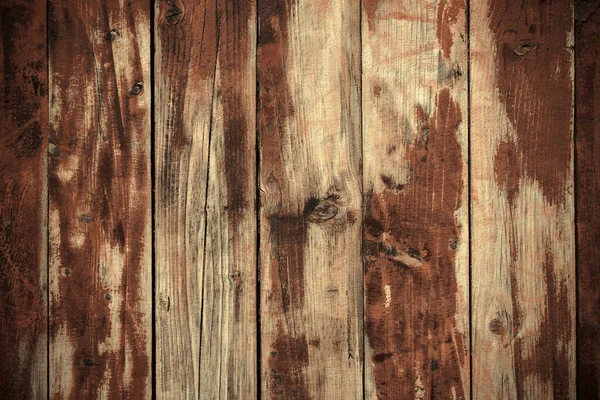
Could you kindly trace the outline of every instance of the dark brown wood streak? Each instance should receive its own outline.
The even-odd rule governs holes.
[[[427,398],[446,398],[452,393],[459,399],[465,398],[459,365],[465,365],[464,338],[454,329],[455,323],[457,285],[455,275],[455,251],[461,232],[456,222],[455,213],[462,201],[462,163],[461,148],[457,139],[457,127],[463,120],[462,111],[450,96],[449,89],[441,89],[437,96],[436,107],[430,116],[417,104],[414,108],[419,123],[416,141],[406,146],[407,161],[412,171],[409,184],[396,186],[387,176],[380,177],[387,187],[384,192],[371,194],[366,210],[363,250],[365,261],[365,328],[369,343],[374,353],[373,358],[376,390],[378,398],[422,398],[427,392]]]
[[[281,157],[282,145],[281,136],[284,131],[287,119],[294,115],[293,105],[288,93],[286,78],[285,60],[288,43],[288,31],[287,26],[292,3],[282,0],[258,0],[259,32],[258,42],[259,118],[262,158],[269,166],[270,170],[267,185],[278,185],[286,180],[283,163]],[[262,240],[269,240],[276,253],[269,262],[274,266],[268,269],[271,275],[270,296],[281,305],[282,312],[286,316],[303,306],[304,298],[304,252],[306,237],[306,223],[300,210],[294,215],[282,215],[281,210],[281,199],[279,205],[269,214],[270,236]],[[306,337],[293,337],[289,327],[279,321],[277,340],[269,347],[268,369],[270,395],[274,398],[289,398],[294,399],[309,398],[308,391],[301,369],[308,363]]]
[[[150,142],[149,3],[125,3],[115,0],[98,2],[54,0],[50,3],[49,28],[49,53],[51,62],[49,194],[50,198],[50,279],[51,283],[50,324],[51,397],[74,399],[101,397],[112,399],[150,398],[151,306],[151,265]]]
[[[576,72],[575,78],[576,126],[576,207],[577,211],[578,309],[577,344],[578,351],[577,362],[577,394],[579,399],[596,399],[600,397],[600,328],[598,317],[600,313],[600,205],[600,195],[600,1],[575,1],[576,32],[575,36]]]
[[[46,397],[47,385],[47,204],[46,158],[48,130],[48,95],[46,33],[46,0],[8,0],[0,2],[0,346],[2,353],[0,364],[0,396],[12,399],[40,399]]]

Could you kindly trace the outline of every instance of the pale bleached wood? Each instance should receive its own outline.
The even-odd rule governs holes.
[[[50,394],[52,398],[78,399],[105,398],[115,399],[132,398],[151,398],[152,304],[151,261],[150,92],[150,4],[140,2],[125,4],[117,0],[93,1],[52,0],[49,7],[50,121],[49,169],[50,295]]]
[[[364,1],[362,19],[363,121],[365,232],[363,251],[365,266],[365,372],[366,398],[469,398],[469,318],[468,295],[469,286],[468,173],[468,135],[466,2],[460,1],[382,1]]]
[[[572,100],[573,60],[573,11],[571,2],[499,1],[471,1],[471,108],[472,262],[473,396],[477,398],[500,399],[562,399],[575,397],[575,287]]]
[[[354,0],[301,1],[261,0],[258,4],[259,29],[258,52],[261,211],[260,216],[261,316],[261,364],[262,398],[319,399],[362,399],[362,267],[360,257],[361,207],[361,150],[359,100],[360,68],[360,3]]]
[[[256,273],[257,266],[255,120],[255,40],[256,24],[254,3],[223,0],[212,2],[192,1],[157,3],[156,64],[156,262],[157,324],[156,328],[157,394],[158,399],[183,398],[187,399],[254,398],[257,390]]]

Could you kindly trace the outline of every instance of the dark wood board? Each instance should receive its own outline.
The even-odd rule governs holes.
[[[50,396],[54,399],[83,399],[99,397],[110,399],[146,399],[151,397],[152,320],[151,233],[152,222],[150,160],[151,143],[150,4],[146,2],[54,0],[49,3],[50,125],[49,165],[50,327]]]
[[[0,3],[0,347],[1,351],[0,372],[0,393],[10,399],[45,398],[47,390],[47,183],[46,177],[48,126],[48,91],[46,37],[46,0],[7,0]]]

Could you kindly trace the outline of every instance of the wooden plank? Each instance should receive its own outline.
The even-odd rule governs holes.
[[[419,399],[442,398],[469,399],[469,320],[468,297],[469,282],[468,253],[469,241],[468,218],[468,138],[466,2],[459,0],[438,2],[371,0],[363,2],[362,34],[363,42],[363,86],[364,216],[363,254],[365,273],[365,374],[366,398]]]
[[[256,270],[257,266],[255,121],[256,89],[255,69],[256,13],[254,1],[221,0],[214,2],[189,0],[158,3],[156,39],[157,48],[156,61],[156,193],[157,343],[157,398],[249,398],[257,396]]]
[[[330,398],[351,399],[362,398],[362,279],[360,253],[361,211],[361,145],[359,103],[360,67],[360,5],[358,0],[297,1],[285,0],[258,0],[259,31],[258,52],[260,168],[261,364],[262,398],[323,399]]]
[[[573,150],[573,10],[571,1],[556,2],[492,0],[470,2],[471,82],[472,261],[473,396],[494,399],[566,399],[575,397],[575,288]]]
[[[0,120],[0,345],[2,352],[0,367],[0,393],[7,399],[40,399],[46,397],[47,387],[47,190],[46,168],[48,104],[46,29],[46,0],[5,0],[0,3]]]
[[[575,105],[576,153],[576,165],[577,253],[578,308],[577,345],[577,394],[580,399],[600,399],[600,323],[598,319],[600,312],[600,270],[599,266],[600,254],[600,203],[600,109],[600,1],[575,1],[576,30],[575,39],[576,68],[575,73]]]
[[[150,107],[151,101],[149,4],[142,2],[67,0],[51,0],[49,11],[50,97],[49,193],[50,199],[50,394],[52,398],[84,399],[93,398],[122,399],[133,398],[142,399],[151,397],[151,244]]]

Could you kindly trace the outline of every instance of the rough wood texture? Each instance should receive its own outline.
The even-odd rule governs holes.
[[[578,352],[577,365],[577,390],[579,399],[596,399],[600,398],[600,307],[600,133],[600,1],[575,1],[576,32],[575,37],[576,71],[575,82],[576,118],[575,122],[577,149],[576,182],[578,250],[578,310],[577,345]]]
[[[73,399],[144,399],[151,397],[151,190],[150,167],[150,38],[149,4],[142,2],[124,3],[120,1],[51,0],[49,15],[50,95],[49,193],[50,199],[50,398]]]
[[[426,3],[417,1],[372,0],[363,2],[363,95],[364,191],[365,213],[363,244],[365,276],[365,370],[366,398],[413,399],[447,398],[464,399],[469,397],[468,226],[467,125],[468,121],[467,75],[466,2],[459,0]]]
[[[47,206],[46,153],[47,149],[48,95],[46,49],[46,0],[5,0],[0,3],[0,344],[2,354],[0,364],[0,392],[3,397],[13,399],[45,398],[47,389]]]
[[[566,399],[575,397],[575,282],[573,164],[573,12],[571,1],[471,1],[471,106],[472,261],[473,397],[496,399]]]
[[[315,399],[338,398],[353,399],[362,397],[362,281],[360,249],[361,215],[361,146],[359,105],[360,65],[360,3],[354,0],[301,1],[285,0],[258,0],[259,29],[258,54],[261,209],[260,213],[262,398]]]
[[[219,0],[214,2],[190,0],[157,3],[156,104],[156,232],[157,394],[158,398],[236,399],[257,397],[256,269],[257,265],[255,122],[256,84],[255,72],[256,12],[254,1]]]

